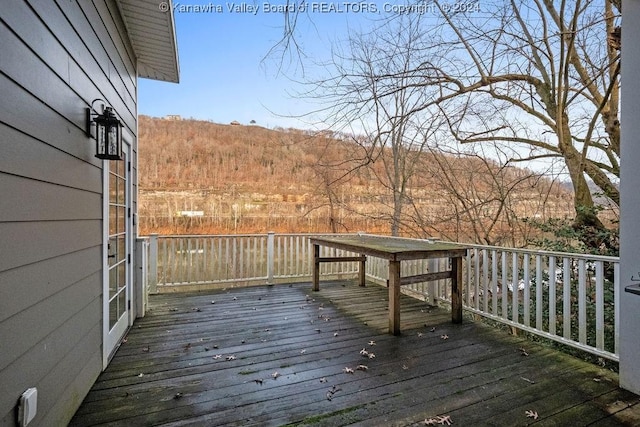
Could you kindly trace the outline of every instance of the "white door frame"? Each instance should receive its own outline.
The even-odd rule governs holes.
[[[102,319],[103,325],[103,369],[105,369],[118,346],[133,322],[132,312],[133,300],[133,240],[132,203],[133,187],[131,166],[133,139],[130,133],[122,128],[123,142],[123,152],[126,160],[125,164],[126,178],[125,200],[126,208],[125,219],[126,223],[125,230],[126,263],[125,292],[126,306],[125,311],[114,327],[110,328],[109,288],[110,284],[109,255],[109,236],[110,214],[109,209],[110,195],[109,191],[110,175],[110,167],[107,159],[103,161],[103,219],[102,277],[103,307]]]

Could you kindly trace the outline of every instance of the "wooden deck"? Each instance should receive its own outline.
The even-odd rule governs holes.
[[[467,319],[461,324],[452,324],[450,313],[402,295],[402,336],[388,335],[387,289],[372,284],[363,289],[352,282],[323,282],[319,292],[312,292],[310,283],[230,289],[206,293],[152,295],[150,311],[144,319],[138,319],[107,369],[100,377],[71,422],[72,426],[109,425],[221,426],[226,425],[402,426],[425,425],[425,420],[438,425],[481,426],[553,425],[558,426],[598,425],[640,425],[640,397],[618,388],[615,374],[545,347]]]

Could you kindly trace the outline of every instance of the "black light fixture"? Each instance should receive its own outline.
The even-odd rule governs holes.
[[[117,117],[112,107],[105,105],[105,102],[100,99],[95,99],[92,103],[90,108],[86,108],[86,132],[89,137],[95,137],[96,142],[96,157],[101,159],[112,160],[122,160],[122,123]],[[94,108],[94,104],[98,101],[102,102],[102,113],[98,113]],[[92,133],[92,129],[95,129],[95,136]]]

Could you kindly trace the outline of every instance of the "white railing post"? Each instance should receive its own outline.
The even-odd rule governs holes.
[[[134,275],[134,284],[135,316],[136,318],[145,316],[148,300],[148,265],[147,261],[148,257],[148,239],[144,238],[136,238],[136,253],[135,251],[136,269]]]
[[[149,234],[149,256],[148,260],[149,266],[149,294],[157,293],[158,275],[158,234]]]
[[[268,232],[267,237],[267,284],[273,284],[275,261],[274,252],[274,248],[275,232]]]

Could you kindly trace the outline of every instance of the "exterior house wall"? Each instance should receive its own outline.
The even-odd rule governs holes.
[[[29,387],[38,387],[37,416],[32,425],[62,426],[67,424],[102,369],[103,285],[102,281],[103,231],[103,161],[95,158],[95,141],[85,136],[85,110],[95,98],[101,98],[114,107],[134,141],[132,165],[136,165],[137,110],[136,105],[136,59],[115,0],[78,1],[60,0],[10,0],[2,3],[0,10],[0,426],[15,426],[18,398]]]
[[[622,65],[621,72],[623,84],[621,107],[621,177],[620,257],[621,263],[620,309],[620,385],[636,394],[640,394],[640,317],[640,296],[625,292],[624,288],[638,281],[640,274],[640,203],[640,174],[637,167],[640,162],[640,84],[634,77],[640,75],[640,29],[640,0],[625,0],[623,4],[622,35]]]

